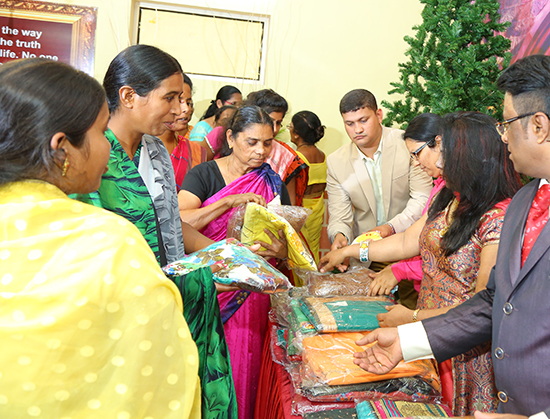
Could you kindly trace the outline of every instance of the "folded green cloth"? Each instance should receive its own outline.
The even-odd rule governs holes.
[[[332,298],[310,297],[304,297],[300,299],[302,310],[317,330],[319,332],[349,332],[368,331],[373,330],[379,327],[377,316],[378,314],[387,312],[385,307],[390,303],[385,299],[381,301],[375,297],[367,297],[353,296],[347,297],[342,296]]]

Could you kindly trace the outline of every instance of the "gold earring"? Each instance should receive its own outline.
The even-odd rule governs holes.
[[[65,158],[62,169],[62,177],[65,177],[68,169],[69,167],[69,162],[67,158]]]

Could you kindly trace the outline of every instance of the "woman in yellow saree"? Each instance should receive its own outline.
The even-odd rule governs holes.
[[[200,418],[200,386],[198,376],[198,353],[182,313],[182,302],[178,288],[163,275],[154,255],[136,227],[114,213],[69,199],[66,194],[92,192],[98,188],[107,166],[110,147],[104,135],[109,116],[104,91],[93,78],[64,64],[42,59],[13,61],[0,67],[0,217],[0,338],[3,343],[0,353],[0,417],[69,417],[73,419],[104,416],[120,418]]]

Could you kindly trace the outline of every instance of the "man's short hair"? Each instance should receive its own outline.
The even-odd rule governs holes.
[[[285,98],[280,95],[271,89],[265,89],[254,92],[251,92],[248,96],[245,104],[248,106],[257,106],[265,110],[269,115],[273,112],[280,112],[286,114],[288,110],[288,104]]]
[[[501,91],[512,94],[514,108],[518,113],[522,113],[540,111],[550,114],[550,56],[540,55],[533,55],[522,58],[508,68],[502,73],[497,82],[497,86]]]
[[[362,108],[367,108],[371,109],[375,112],[378,110],[377,103],[375,98],[373,94],[369,91],[365,89],[356,89],[349,92],[341,99],[340,104],[340,113],[343,114],[356,111]]]

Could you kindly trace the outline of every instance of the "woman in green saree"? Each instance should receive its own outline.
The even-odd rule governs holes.
[[[135,45],[127,48],[117,55],[108,68],[103,84],[106,92],[110,115],[110,120],[105,135],[112,146],[107,170],[103,176],[101,185],[97,193],[77,197],[81,200],[117,213],[136,225],[157,257],[159,264],[164,265],[182,258],[185,254],[201,249],[212,242],[186,223],[180,221],[175,180],[169,154],[158,136],[164,133],[180,113],[180,99],[183,83],[183,72],[178,62],[170,55],[155,47],[144,45]],[[216,297],[216,287],[213,282],[210,268],[203,268],[180,279],[177,284],[182,294],[184,305],[184,314],[199,351],[203,418],[237,418],[237,407],[227,348]]]

